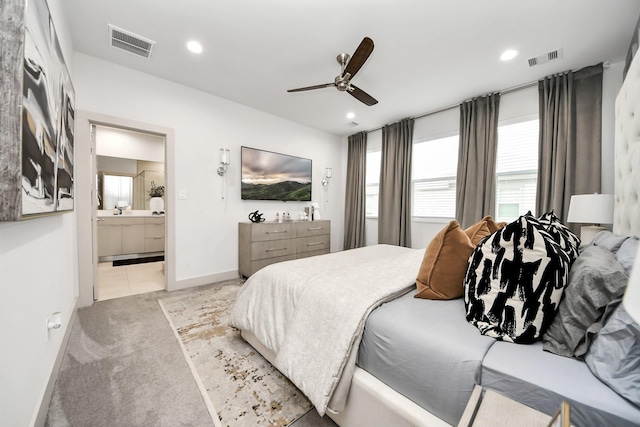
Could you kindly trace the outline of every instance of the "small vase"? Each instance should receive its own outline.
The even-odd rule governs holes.
[[[149,205],[150,209],[152,212],[152,214],[157,214],[164,213],[164,200],[160,197],[152,197],[149,201]]]

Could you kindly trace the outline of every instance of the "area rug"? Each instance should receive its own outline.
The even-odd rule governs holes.
[[[233,427],[264,426],[283,427],[291,424],[311,409],[312,405],[298,389],[256,351],[242,339],[238,330],[227,325],[229,314],[241,285],[240,280],[223,283],[205,290],[160,300],[159,304],[183,347],[183,351],[214,420],[220,421],[220,425]]]

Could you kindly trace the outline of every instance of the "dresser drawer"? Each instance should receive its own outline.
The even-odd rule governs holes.
[[[281,239],[283,240],[278,240],[259,242],[253,242],[251,245],[251,260],[257,260],[292,255],[296,255],[296,240],[292,239]]]
[[[289,255],[287,256],[282,256],[278,257],[252,261],[250,265],[250,269],[248,272],[247,277],[253,274],[257,271],[264,267],[275,263],[292,260],[296,259],[296,255]]]
[[[329,235],[322,235],[320,236],[315,236],[300,238],[296,240],[297,247],[296,250],[297,254],[308,252],[313,252],[331,248],[330,247],[330,242]]]
[[[296,231],[293,223],[260,223],[251,227],[251,242],[257,242],[287,239],[291,239],[296,237]]]
[[[323,235],[330,235],[330,221],[326,220],[327,221],[307,221],[299,222],[295,224],[297,228],[297,237],[305,237]]]
[[[306,252],[302,252],[297,254],[297,259],[312,257],[314,256],[327,254],[330,253],[329,248],[321,250]]]

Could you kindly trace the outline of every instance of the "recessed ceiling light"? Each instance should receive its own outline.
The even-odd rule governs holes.
[[[347,119],[351,119],[355,118],[355,114],[352,112],[348,112],[350,113],[347,113],[346,117]]]
[[[504,51],[500,57],[501,60],[504,61],[508,61],[518,56],[519,52],[519,51],[511,49]]]
[[[188,50],[194,53],[201,53],[203,49],[201,44],[199,42],[192,40],[187,43],[187,46]]]

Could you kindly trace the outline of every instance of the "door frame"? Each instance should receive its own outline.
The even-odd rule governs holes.
[[[78,307],[92,306],[94,299],[94,290],[97,278],[97,245],[93,244],[97,241],[95,170],[96,157],[94,142],[92,150],[91,129],[93,125],[112,127],[158,135],[165,138],[165,243],[165,290],[171,291],[176,289],[175,222],[174,198],[175,166],[174,162],[175,150],[175,138],[173,129],[161,126],[78,109],[76,113],[75,156],[77,160],[75,166],[75,197],[77,221],[78,277],[79,286],[78,295]],[[81,161],[87,158],[91,161]]]

